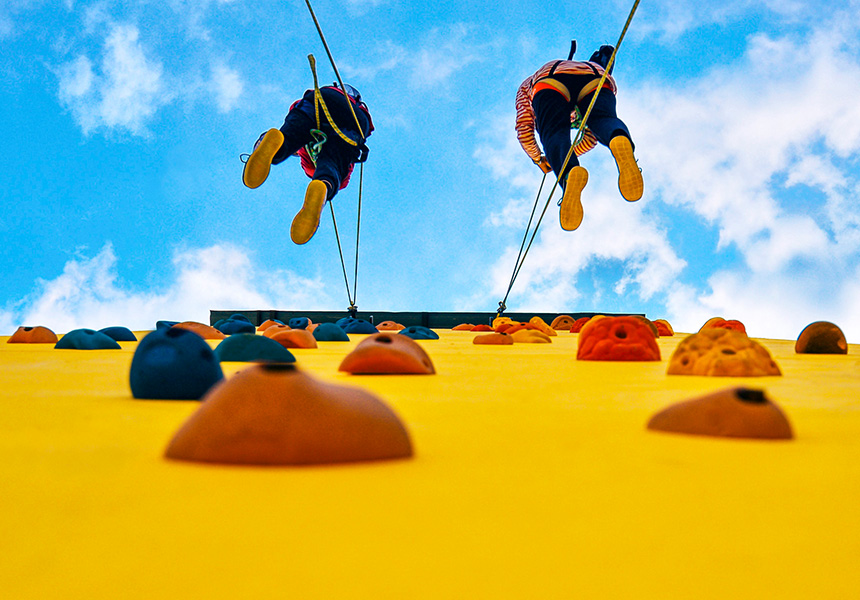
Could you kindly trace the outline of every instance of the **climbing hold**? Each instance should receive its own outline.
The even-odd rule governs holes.
[[[660,336],[658,329],[654,323],[649,319],[643,316],[639,315],[629,315],[639,320],[646,325],[647,325],[652,332],[655,338],[661,337]]]
[[[305,329],[313,322],[307,317],[296,317],[289,319],[288,324],[289,328],[296,329]]]
[[[58,339],[57,335],[50,329],[46,327],[40,326],[31,327],[27,326],[20,326],[7,341],[7,343],[56,343]]]
[[[745,326],[740,321],[734,320],[726,320],[720,317],[714,317],[705,322],[699,331],[712,328],[719,328],[728,329],[741,332],[742,333],[746,333]]]
[[[571,327],[575,321],[572,316],[564,315],[559,315],[551,322],[550,327],[556,330],[560,330],[569,331]]]
[[[491,326],[484,324],[479,324],[472,327],[471,331],[474,332],[487,332],[494,331],[494,330]]]
[[[99,332],[103,333],[115,341],[120,342],[137,341],[137,338],[131,330],[122,326],[115,326],[104,328],[99,330]]]
[[[506,333],[499,333],[493,332],[485,334],[478,335],[473,338],[473,344],[480,345],[514,345],[514,338]]]
[[[670,323],[664,319],[658,319],[653,321],[653,322],[657,329],[658,333],[660,337],[668,337],[674,335],[674,331]]]
[[[64,334],[55,345],[55,349],[68,349],[87,350],[110,349],[122,349],[117,342],[107,335],[91,329],[77,329]]]
[[[517,330],[512,333],[507,334],[511,336],[515,343],[553,343],[550,337],[544,333],[536,329],[523,328]]]
[[[354,374],[435,374],[435,369],[432,362],[424,349],[416,341],[405,335],[382,332],[370,336],[358,344],[344,359],[341,363],[338,370]]]
[[[248,321],[247,318],[235,318],[232,316],[224,321],[216,328],[226,335],[243,334],[253,334],[257,331],[253,324]]]
[[[215,348],[214,352],[217,359],[222,362],[240,362],[263,361],[283,362],[288,363],[295,362],[295,358],[284,346],[267,337],[244,333],[240,333],[229,336],[225,339]]]
[[[579,333],[582,329],[586,323],[590,321],[592,317],[581,317],[574,322],[569,331],[572,333]]]
[[[303,329],[288,329],[288,330],[277,332],[269,338],[287,348],[292,348],[309,349],[318,347],[317,342],[314,336],[310,331]]]
[[[198,462],[251,465],[310,465],[406,458],[414,455],[409,435],[397,414],[383,401],[365,390],[321,382],[287,364],[262,364],[243,369],[205,396],[204,401],[173,437],[165,452],[165,458]]]
[[[790,423],[781,409],[767,398],[763,390],[736,387],[724,389],[701,397],[681,402],[670,406],[652,416],[647,425],[650,430],[698,435],[735,438],[774,439],[790,439],[794,437]]]
[[[557,335],[556,331],[546,323],[543,319],[538,316],[534,316],[529,320],[529,324],[533,325],[540,331],[550,337],[558,336]]]
[[[227,336],[213,326],[206,325],[202,323],[190,321],[176,323],[173,328],[183,329],[194,333],[205,339],[223,339]]]
[[[492,330],[498,331],[499,325],[504,324],[511,324],[515,323],[511,318],[507,317],[495,317],[492,322]]]
[[[399,331],[405,329],[405,326],[399,323],[389,320],[379,323],[376,327],[378,331]]]
[[[452,327],[452,330],[457,331],[470,331],[472,330],[474,326],[473,324],[466,323],[462,323]]]
[[[328,342],[346,342],[350,341],[348,336],[341,327],[333,323],[321,323],[313,332],[312,334],[317,341]]]
[[[439,339],[439,335],[437,333],[426,327],[420,326],[411,326],[399,331],[399,335],[403,335],[415,339]]]
[[[579,332],[577,355],[577,360],[620,361],[657,361],[661,359],[659,347],[653,330],[639,318],[631,316],[593,317]]]
[[[169,329],[179,322],[173,321],[164,320],[160,320],[156,322],[156,330],[162,330]]]
[[[141,399],[157,399],[198,400],[216,383],[224,378],[220,365],[208,343],[198,335],[186,329],[173,327],[152,332],[142,338],[133,356],[129,377],[130,385],[133,397]]]
[[[290,331],[291,329],[288,325],[282,324],[274,324],[262,331],[262,335],[270,338],[279,333],[286,331]]]
[[[777,364],[765,348],[742,332],[721,328],[709,328],[687,337],[679,343],[669,360],[667,374],[684,375],[750,377],[758,376],[780,376],[781,372]]]
[[[374,325],[363,319],[350,319],[342,325],[344,332],[355,334],[371,334],[378,333],[378,331]]]
[[[813,354],[848,354],[848,345],[845,336],[841,329],[833,323],[825,321],[817,321],[806,326],[799,335],[795,345],[795,352]]]
[[[268,319],[259,325],[257,328],[258,331],[265,331],[269,327],[275,325],[285,325],[282,321],[275,319]]]

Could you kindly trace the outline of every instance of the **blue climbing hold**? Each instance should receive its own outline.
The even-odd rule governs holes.
[[[336,324],[332,323],[321,323],[314,329],[313,334],[314,338],[318,341],[350,341],[348,336],[342,328]]]
[[[279,343],[267,337],[244,333],[239,333],[224,339],[215,349],[215,355],[219,361],[237,362],[268,361],[284,363],[291,363],[296,361],[292,353]]]
[[[226,335],[243,334],[254,334],[256,330],[255,326],[245,319],[235,319],[231,317],[223,322],[217,329]]]
[[[306,329],[310,324],[310,319],[306,317],[297,317],[291,318],[288,322],[288,326],[292,329]]]
[[[100,333],[103,333],[118,342],[137,341],[137,338],[131,330],[125,327],[118,326],[104,328],[99,330]]]
[[[67,333],[55,344],[54,349],[61,349],[94,350],[103,349],[121,349],[120,345],[113,339],[106,334],[90,329],[77,329]]]
[[[196,333],[180,328],[169,328],[152,332],[142,338],[134,354],[129,375],[130,385],[133,397],[143,399],[160,399],[199,400],[216,383],[224,378],[220,364],[208,343]]]
[[[241,313],[233,313],[228,319],[244,321],[249,323],[251,322],[249,318],[243,314]]]
[[[398,332],[400,335],[404,335],[416,340],[421,339],[439,339],[439,335],[427,327],[419,326],[410,326]]]
[[[361,334],[371,334],[378,333],[377,327],[365,320],[351,318],[341,326],[346,333]]]
[[[170,328],[179,322],[175,321],[159,320],[156,324],[156,329],[157,331],[161,330],[165,330]]]

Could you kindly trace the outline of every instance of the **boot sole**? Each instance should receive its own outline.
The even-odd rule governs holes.
[[[579,227],[583,219],[584,214],[581,199],[581,193],[588,181],[588,173],[586,169],[580,166],[576,166],[569,171],[564,194],[560,207],[559,218],[562,229],[569,231],[573,231]]]
[[[243,184],[252,189],[256,188],[263,184],[267,178],[269,174],[273,158],[284,142],[284,137],[280,130],[276,129],[270,129],[264,136],[261,142],[253,152],[245,165],[243,176]]]
[[[627,201],[632,202],[639,200],[643,196],[644,186],[642,175],[634,156],[631,142],[626,136],[617,136],[610,141],[609,147],[616,161],[619,174],[618,184],[620,193]]]
[[[300,245],[308,242],[313,236],[318,228],[322,211],[325,203],[328,189],[325,183],[314,179],[308,186],[302,208],[292,221],[291,230],[291,240],[296,244]]]

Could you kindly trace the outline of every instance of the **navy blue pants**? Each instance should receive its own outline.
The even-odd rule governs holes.
[[[328,122],[320,106],[320,130],[326,134],[327,138],[317,159],[313,179],[326,182],[329,188],[328,200],[336,194],[354,162],[359,158],[359,150],[341,139]],[[284,143],[273,158],[272,163],[277,164],[284,161],[306,145],[314,141],[310,131],[317,128],[314,103],[314,90],[307,90],[303,97],[287,114],[283,125],[280,129],[284,136]],[[352,139],[359,140],[359,135],[356,131],[355,119],[350,111],[346,97],[338,91],[323,87],[321,91],[324,101],[339,129]],[[361,110],[354,109],[364,133],[368,133],[370,125],[367,118]]]
[[[536,119],[536,128],[547,159],[563,186],[566,182],[567,171],[580,164],[574,152],[571,157],[563,175],[560,171],[571,145],[571,125],[570,116],[575,107],[579,106],[580,114],[584,115],[592,99],[593,93],[586,96],[577,103],[577,97],[584,86],[596,78],[592,75],[555,74],[553,78],[564,84],[571,93],[571,101],[566,100],[562,94],[554,90],[545,89],[536,93],[532,101],[532,105]],[[612,138],[622,134],[632,140],[627,127],[616,115],[616,97],[609,89],[602,89],[599,94],[585,126],[592,132],[600,143],[607,146]]]

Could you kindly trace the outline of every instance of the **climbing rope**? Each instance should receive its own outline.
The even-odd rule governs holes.
[[[333,203],[329,201],[330,210],[349,303],[348,312],[353,317],[357,314],[356,298],[359,251],[359,241],[362,199],[363,177],[363,168],[367,155],[367,148],[364,143],[365,137],[360,123],[337,67],[310,1],[306,0],[306,4],[319,35],[339,84],[346,98],[349,109],[355,121],[360,137],[360,141],[353,140],[338,128],[324,101],[319,87],[315,59],[311,53],[308,58],[313,75],[314,83],[315,110],[317,130],[319,130],[321,123],[319,111],[321,106],[326,118],[341,139],[360,150],[359,157],[359,180],[354,280],[352,293],[350,293],[349,282],[335,215]],[[315,143],[317,156],[325,140],[323,134],[323,138]],[[314,163],[317,158],[311,154]]]
[[[581,120],[578,124],[579,128],[576,136],[558,173],[564,173],[576,146],[581,140],[584,135],[586,125],[599,93],[612,66],[616,55],[620,47],[639,4],[640,0],[635,0],[615,47],[603,72],[587,109]],[[524,250],[522,245],[504,298],[500,301],[497,316],[501,316],[507,307],[506,302],[533,242],[553,196],[560,183],[560,177],[557,177],[552,187],[543,209],[535,225],[531,236]],[[532,215],[529,220],[524,238],[528,237],[535,210],[533,207]],[[546,175],[545,173],[538,192],[538,199],[543,186]],[[537,206],[537,197],[534,205]]]

